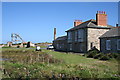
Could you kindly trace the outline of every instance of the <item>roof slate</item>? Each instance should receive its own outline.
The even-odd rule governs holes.
[[[109,29],[113,27],[114,26],[109,25],[108,24],[106,28],[106,26],[99,26],[97,25],[95,20],[91,19],[92,20],[89,20],[85,22],[84,22],[81,24],[70,29],[66,31],[66,32],[78,29],[83,28],[97,28],[101,29],[101,28],[105,29]]]
[[[119,36],[120,38],[120,27],[115,27],[111,29],[105,33],[101,36],[100,37],[100,38],[111,37],[118,37]]]
[[[67,40],[67,36],[63,36],[59,37],[56,39],[55,38],[55,42],[57,40]]]

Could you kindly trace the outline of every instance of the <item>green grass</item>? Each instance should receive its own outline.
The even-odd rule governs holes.
[[[7,48],[3,49],[3,58],[6,58],[11,60],[3,61],[3,64],[4,68],[1,69],[3,69],[5,68],[6,73],[4,74],[3,75],[3,78],[54,78],[52,77],[60,78],[64,78],[62,77],[69,78],[75,77],[84,78],[118,78],[120,77],[114,75],[118,75],[118,64],[116,60],[102,61],[97,59],[87,58],[78,54],[71,54],[69,53],[67,54],[63,52],[57,52],[49,50],[42,50],[42,52],[37,52],[32,49],[27,49],[23,48],[19,49],[15,49],[11,48],[12,49],[5,49]],[[2,72],[3,74],[3,70]]]
[[[69,54],[58,52],[51,51],[45,50],[43,51],[46,52],[52,55],[56,58],[59,59],[63,59],[66,63],[68,65],[79,65],[85,68],[90,71],[93,70],[92,74],[93,73],[94,73],[98,76],[96,77],[101,77],[102,78],[103,77],[108,77],[108,76],[106,76],[108,74],[109,76],[109,78],[111,74],[112,75],[111,73],[115,74],[119,74],[117,73],[118,71],[118,62],[116,60],[102,61],[97,59],[87,58],[82,56],[78,54]],[[105,74],[107,74],[105,75],[102,74],[104,73]]]
[[[46,48],[48,46],[40,46],[40,48]]]

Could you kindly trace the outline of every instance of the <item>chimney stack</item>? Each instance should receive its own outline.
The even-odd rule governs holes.
[[[96,17],[96,21],[98,26],[107,26],[107,15],[105,11],[97,11]]]
[[[82,20],[75,20],[74,23],[74,27],[80,25],[82,22],[83,24]]]
[[[54,41],[56,38],[56,28],[54,28]]]

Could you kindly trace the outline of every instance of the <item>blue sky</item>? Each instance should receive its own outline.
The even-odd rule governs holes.
[[[95,19],[96,17],[96,12],[99,11],[106,11],[106,12],[108,16],[108,24],[114,26],[118,21],[118,3],[116,2],[3,2],[2,5],[2,39],[3,43],[7,43],[6,42],[11,40],[11,33],[16,33],[20,35],[23,39],[25,42],[30,41],[34,43],[43,42],[52,42],[53,38],[53,30],[55,26],[57,29],[57,37],[61,36],[66,35],[66,30],[67,30],[74,26],[73,25],[74,20],[78,19],[84,21],[86,21],[90,19]]]

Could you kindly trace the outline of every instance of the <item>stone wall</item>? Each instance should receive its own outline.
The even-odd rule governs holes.
[[[100,42],[99,37],[109,30],[110,29],[102,29],[92,28],[88,28],[87,35],[87,40],[88,38],[87,43],[87,48],[88,46],[87,50],[89,50],[93,47],[95,46],[96,48],[100,50]]]

